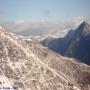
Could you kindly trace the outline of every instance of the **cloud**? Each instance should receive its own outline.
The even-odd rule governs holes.
[[[15,34],[29,35],[38,35],[47,33],[51,33],[56,32],[62,30],[66,28],[68,28],[69,24],[68,26],[67,24],[60,22],[55,23],[57,22],[45,22],[47,21],[43,22],[22,22],[18,21],[16,22],[12,22],[4,24],[7,31],[17,33]]]
[[[72,20],[78,22],[83,21],[87,18],[86,17],[80,16],[76,17],[73,17]]]
[[[77,17],[73,17],[68,21],[70,22],[76,26],[76,27],[81,23],[84,21],[88,22],[89,24],[90,22],[90,17],[87,17],[79,16]]]
[[[43,13],[44,16],[46,17],[50,15],[50,10],[45,10]]]
[[[75,17],[69,20],[70,21],[62,22],[51,22],[47,21],[39,22],[29,22],[21,20],[19,21],[15,21],[7,23],[4,23],[4,25],[7,31],[17,33],[15,34],[28,35],[36,35],[48,33],[52,33],[60,31],[60,30],[71,29],[78,26],[81,22],[83,20],[85,20],[85,17]]]
[[[43,17],[42,15],[43,19],[41,20],[45,20],[44,21],[48,19],[49,21],[51,11],[50,10],[47,10],[43,11]]]

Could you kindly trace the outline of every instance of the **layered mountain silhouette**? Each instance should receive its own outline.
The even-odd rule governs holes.
[[[67,35],[63,38],[54,39],[50,38],[47,38],[41,42],[44,46],[46,46],[52,50],[56,52],[61,54],[62,55],[69,57],[72,57],[78,59],[82,62],[87,63],[85,64],[90,64],[90,26],[87,22],[83,22],[83,24],[82,22],[78,28],[74,30],[70,30]]]
[[[6,32],[3,28],[0,28],[0,88],[4,88],[8,87],[12,88],[16,88],[16,90],[89,90],[90,88],[90,67],[87,65],[82,63],[76,62],[73,58],[73,60],[69,58],[64,57],[54,52],[49,50],[38,42],[31,39],[27,39],[23,37],[18,36],[14,34]]]

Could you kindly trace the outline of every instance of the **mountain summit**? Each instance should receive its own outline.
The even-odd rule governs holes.
[[[49,50],[36,41],[34,41],[31,39],[29,40],[23,37],[24,38],[15,35],[15,34],[10,33],[3,31],[5,32],[0,32],[0,88],[6,87],[15,88],[19,90],[89,90],[90,88],[90,68],[88,65],[76,62],[76,61],[69,58],[63,57],[58,54],[54,53],[54,52]]]
[[[45,46],[46,46],[52,50],[61,54],[68,57],[72,57],[78,59],[82,62],[87,63],[85,64],[90,64],[90,25],[86,22],[84,22],[80,24],[77,29],[73,30],[70,30],[67,35],[63,38],[54,39],[48,40],[48,38],[42,41],[41,43]]]
[[[72,36],[68,43],[68,46],[66,50],[65,55],[72,57],[74,57],[78,59],[81,59],[79,60],[87,64],[90,64],[90,25],[88,23],[84,22],[74,31]]]

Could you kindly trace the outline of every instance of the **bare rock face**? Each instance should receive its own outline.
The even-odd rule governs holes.
[[[17,36],[14,34],[6,32],[1,30],[3,28],[0,28],[0,88],[12,88],[15,90],[90,90],[90,68],[88,65],[76,62],[77,61],[64,57],[63,57],[49,50],[36,41],[34,41],[31,39],[29,40],[22,37]]]
[[[86,64],[90,65],[90,24],[86,23],[88,22],[84,22],[82,23],[74,30],[70,30],[64,38],[50,39],[46,38],[48,39],[45,39],[41,42],[42,44],[43,45],[60,54],[64,56],[70,57],[70,58],[72,57],[77,59]]]
[[[73,35],[68,43],[68,46],[66,50],[65,55],[69,57],[73,57],[79,59],[80,61],[90,65],[90,25],[88,23],[84,22],[73,32]]]

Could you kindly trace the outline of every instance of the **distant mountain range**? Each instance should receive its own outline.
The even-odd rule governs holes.
[[[64,57],[50,50],[46,47],[42,46],[39,42],[19,36],[15,35],[16,34],[6,32],[1,26],[0,28],[0,88],[4,88],[8,87],[11,88],[15,88],[18,90],[90,90],[90,66],[87,65],[76,61],[75,59]],[[82,40],[82,38],[88,39],[85,37],[89,35],[88,30],[90,29],[85,30],[85,32],[81,33],[83,27],[88,28],[88,24],[87,26],[86,23],[84,23],[73,33],[76,33],[77,35],[78,29],[81,29],[79,34],[77,36],[83,37],[78,40]],[[72,46],[72,43],[71,43],[73,39],[70,38],[69,43],[70,44],[67,44]],[[75,36],[74,39],[76,43],[77,41],[76,37]],[[76,49],[77,45],[74,44]],[[68,54],[66,51],[66,55],[68,55]],[[68,48],[67,52],[69,50],[69,48]],[[82,44],[81,42],[80,46]],[[72,52],[72,49],[70,49],[71,50]],[[71,36],[72,38],[72,35]],[[50,43],[49,44],[50,46]]]
[[[75,58],[80,60],[80,61],[90,65],[90,25],[86,22],[81,23],[75,30],[70,30],[67,35],[63,38],[48,38],[44,39],[41,43],[45,46],[58,53],[59,53],[64,56]]]

